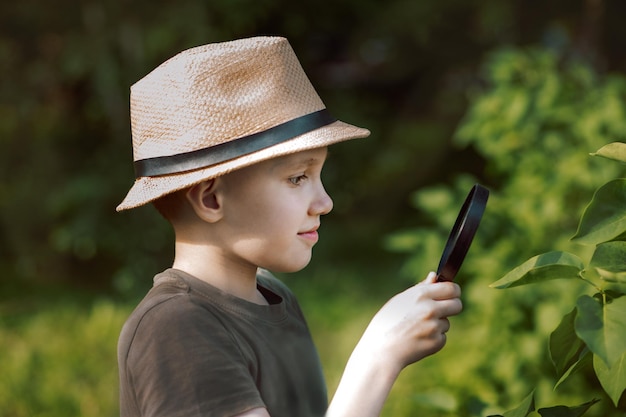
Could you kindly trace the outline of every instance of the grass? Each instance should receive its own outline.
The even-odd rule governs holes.
[[[11,417],[78,416],[119,416],[117,404],[117,371],[115,362],[117,333],[130,309],[107,300],[97,300],[89,307],[73,304],[56,304],[35,310],[16,319],[3,320],[0,330],[0,368],[4,374],[0,386],[0,408],[5,416]]]

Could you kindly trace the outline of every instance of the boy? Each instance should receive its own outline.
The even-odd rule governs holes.
[[[460,289],[455,283],[438,283],[433,272],[422,282],[391,299],[374,317],[350,358],[330,406],[317,354],[301,311],[292,293],[267,271],[288,272],[303,269],[310,260],[313,245],[317,242],[321,216],[331,211],[333,202],[324,189],[320,177],[329,144],[370,135],[368,131],[333,119],[308,80],[288,42],[284,38],[259,37],[197,47],[176,55],[131,87],[131,115],[136,181],[117,211],[152,202],[175,229],[175,258],[172,267],[155,277],[153,287],[131,315],[121,332],[118,349],[121,416],[261,416],[268,417],[347,416],[377,416],[397,376],[404,367],[442,348],[450,325],[447,317],[461,312]]]

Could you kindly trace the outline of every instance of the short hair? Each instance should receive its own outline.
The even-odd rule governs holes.
[[[152,202],[152,204],[164,219],[174,225],[175,223],[180,217],[188,203],[186,197],[186,193],[189,188],[185,188],[165,195]]]

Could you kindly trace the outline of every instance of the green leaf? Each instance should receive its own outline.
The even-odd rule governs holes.
[[[534,391],[525,398],[519,406],[514,409],[504,412],[503,417],[524,417],[528,416],[531,412],[535,410],[534,397]]]
[[[525,417],[535,410],[534,397],[534,390],[525,398],[519,406],[511,410],[505,412],[501,415],[491,415],[487,417]]]
[[[592,156],[599,156],[610,159],[620,161],[626,163],[626,143],[617,142],[613,142],[604,146],[594,153],[591,153]]]
[[[586,403],[576,406],[572,407],[562,406],[563,405],[546,408],[542,408],[537,411],[543,417],[577,417],[581,416],[587,412],[591,406],[592,406],[601,400],[597,399],[594,399]]]
[[[533,257],[511,271],[502,278],[489,286],[491,287],[501,289],[523,285],[531,284],[543,281],[566,278],[567,279],[574,279],[579,278],[579,274],[584,268],[583,262],[576,256],[567,252],[553,251]]]
[[[626,351],[616,363],[615,363],[609,368],[603,360],[594,355],[593,365],[597,376],[603,388],[613,402],[616,407],[622,394],[626,388]]]
[[[579,243],[595,245],[612,240],[616,237],[626,232],[626,179],[616,179],[605,184],[596,191],[591,201],[586,208],[580,221],[576,235],[571,239]]]
[[[581,352],[585,347],[584,343],[576,334],[574,325],[576,314],[576,307],[571,312],[565,315],[556,329],[551,333],[549,343],[549,350],[551,359],[556,369],[557,377],[561,378],[573,365],[579,361]]]
[[[575,321],[576,334],[582,339],[593,353],[598,356],[610,367],[617,362],[626,350],[626,297],[617,298],[607,302],[602,302],[597,299],[584,294],[577,300],[577,308],[578,312]]]
[[[622,241],[615,241],[611,242],[603,243],[597,246],[590,262],[589,267],[594,269],[602,278],[608,281],[622,282],[626,282],[626,242]]]
[[[580,353],[577,360],[566,370],[554,386],[554,391],[565,381],[572,375],[585,368],[592,365],[592,359],[594,355],[591,352],[586,346]]]

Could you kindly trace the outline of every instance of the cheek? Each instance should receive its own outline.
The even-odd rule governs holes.
[[[281,218],[285,218],[285,214],[281,209],[280,205],[272,204],[268,202],[260,200],[253,200],[247,202],[245,207],[240,212],[237,220],[244,224],[246,229],[251,230],[263,230],[267,231],[272,229],[281,223]]]
[[[272,242],[277,245],[281,245],[283,240],[295,239],[301,228],[307,226],[306,221],[307,212],[303,196],[289,189],[285,191],[282,187],[266,183],[258,187],[248,187],[244,189],[239,189],[238,193],[227,196],[224,221],[226,225],[226,234],[224,238],[229,240],[233,243],[239,241],[245,241],[248,247],[252,241],[259,243],[265,241]]]
[[[269,233],[275,234],[280,232],[299,227],[298,222],[300,222],[304,213],[306,213],[306,209],[301,207],[300,200],[292,196],[278,193],[274,193],[274,198],[270,200],[263,197],[255,199],[248,199],[245,208],[241,214],[241,219],[248,223],[249,228],[255,230],[262,230]]]
[[[230,213],[228,218],[230,238],[238,242],[238,246],[244,245],[249,246],[253,245],[257,246],[261,245],[265,242],[273,242],[277,243],[276,240],[290,232],[294,227],[294,222],[292,218],[289,218],[288,213],[282,211],[275,207],[258,202],[248,202],[247,206],[241,208]]]

